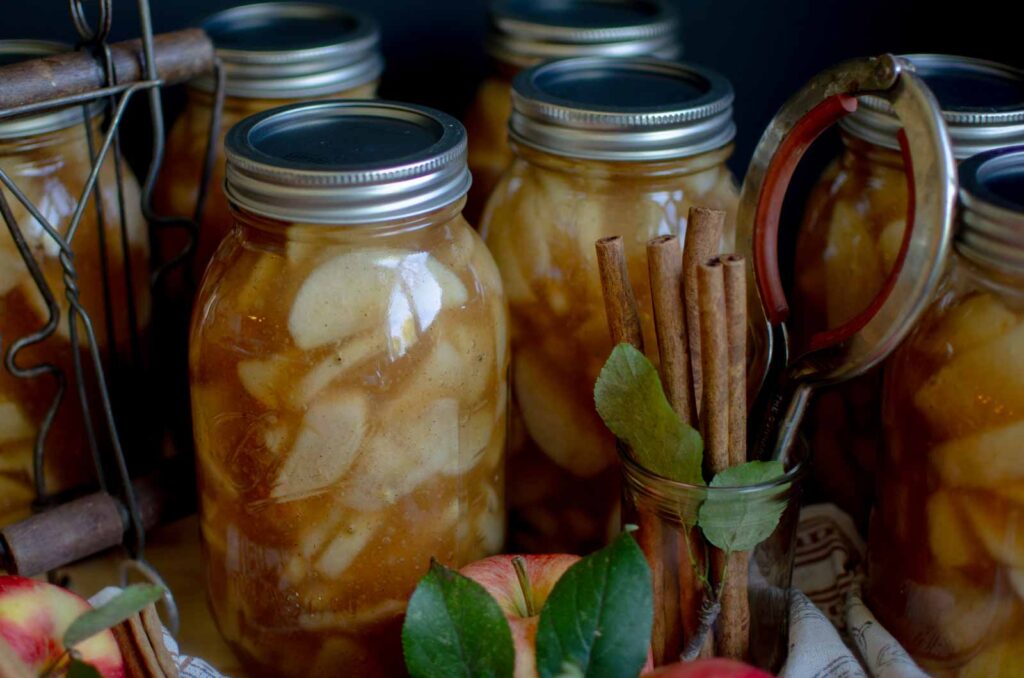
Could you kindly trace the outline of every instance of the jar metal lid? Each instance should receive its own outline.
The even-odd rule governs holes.
[[[998,149],[974,156],[961,164],[959,169],[960,185],[960,227],[956,242],[957,252],[976,263],[1018,276],[1024,273],[1024,145]]]
[[[201,22],[201,26],[210,36],[226,71],[226,95],[240,98],[293,99],[335,94],[373,82],[383,72],[383,59],[379,50],[380,34],[376,22],[367,15],[332,5],[298,2],[271,2],[239,6],[213,14]],[[205,91],[212,91],[215,83],[210,75],[194,81],[194,86]]]
[[[1024,143],[1024,71],[992,61],[939,54],[904,55],[936,96],[941,106],[956,158],[960,160],[985,151],[1009,145]],[[899,148],[896,135],[900,126],[890,104],[878,96],[861,96],[858,110],[841,121],[842,128],[854,136],[873,144],[895,150]]]
[[[64,129],[84,123],[83,106],[77,105],[50,111],[9,118],[0,119],[0,139],[13,139],[44,134]],[[73,50],[70,45],[54,41],[10,39],[12,40],[0,40],[0,65],[7,65],[67,52]],[[96,101],[87,104],[90,118],[98,114],[103,106],[102,102]]]
[[[486,48],[494,59],[520,67],[527,67],[545,60],[590,56],[678,58],[682,51],[678,33],[679,22],[677,10],[664,0],[493,0],[490,7],[491,28]]]
[[[703,67],[650,59],[622,59],[591,57],[550,62],[522,71],[513,82],[513,112],[509,123],[510,137],[517,143],[553,154],[582,159],[634,162],[644,162],[686,158],[723,147],[733,139],[736,131],[732,116],[734,95],[731,84],[723,76]]]
[[[472,181],[466,162],[467,142],[464,127],[453,117],[426,107],[378,100],[348,100],[301,103],[280,107],[245,118],[229,131],[225,141],[227,160],[225,192],[232,203],[252,213],[283,221],[325,224],[372,224],[414,217],[452,204],[466,194]]]

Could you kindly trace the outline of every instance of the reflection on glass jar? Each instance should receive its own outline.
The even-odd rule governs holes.
[[[1024,240],[1024,146],[977,156],[961,165],[961,213],[954,265],[932,307],[892,360],[886,373],[884,418],[887,448],[878,476],[878,496],[869,534],[870,602],[879,619],[929,671],[941,676],[1017,676],[1024,665]]]
[[[232,222],[227,200],[223,192],[224,172],[223,139],[229,129],[244,118],[280,105],[311,99],[330,98],[374,98],[383,63],[379,50],[379,32],[375,20],[362,14],[332,6],[311,3],[273,2],[235,7],[210,16],[200,25],[210,36],[226,71],[225,98],[217,156],[198,238],[194,268],[197,281]],[[214,87],[212,76],[191,83],[186,106],[169,133],[163,171],[153,197],[157,212],[191,216],[194,211],[206,151]],[[184,243],[170,235],[161,240],[167,256],[181,249]]]
[[[611,349],[594,245],[602,236],[623,235],[648,345],[655,346],[646,263],[646,242],[660,234],[684,235],[688,208],[697,205],[729,210],[725,248],[732,248],[737,189],[724,163],[732,151],[731,85],[721,77],[703,69],[649,60],[580,59],[563,61],[522,72],[516,82],[516,108],[510,125],[517,157],[488,203],[481,229],[500,267],[511,309],[515,405],[510,446],[510,501],[512,538],[515,547],[534,552],[566,551],[582,553],[598,548],[619,525],[614,513],[619,494],[614,440],[602,425],[593,405],[593,385]],[[629,88],[641,82],[658,101],[647,102],[665,113],[628,121],[614,111],[616,103],[634,107]],[[590,128],[594,116],[606,115],[612,122]],[[602,113],[591,111],[596,99],[606,103]],[[577,80],[577,71],[598,76]],[[546,104],[552,97],[560,100],[559,108]]]
[[[860,110],[842,121],[844,152],[826,170],[809,198],[797,247],[796,270],[798,341],[820,330],[836,327],[866,308],[882,286],[897,257],[902,243],[907,209],[907,184],[896,138],[899,125],[889,105],[877,97],[861,97]],[[866,523],[882,435],[880,417],[881,369],[818,394],[806,423],[815,456],[815,471],[824,495],[855,516],[862,526]],[[990,62],[942,55],[913,55],[908,57],[939,99],[958,161],[985,150],[1024,141],[1024,72]]]
[[[522,69],[552,59],[589,56],[678,58],[682,52],[677,14],[674,8],[662,0],[624,0],[620,2],[597,2],[578,0],[554,3],[537,0],[492,0],[490,7],[490,25],[487,48],[491,63],[490,73],[481,85],[465,119],[470,140],[469,163],[474,178],[465,215],[472,225],[478,226],[487,199],[514,158],[513,152],[508,143],[508,121],[512,111],[511,90],[513,77]]]
[[[134,330],[143,331],[149,322],[148,245],[137,182],[126,165],[121,165],[125,213],[123,232],[112,151],[97,177],[101,204],[97,210],[95,194],[90,196],[71,243],[81,302],[91,318],[100,354],[111,370],[110,358],[116,357],[120,366],[131,364]],[[32,116],[0,120],[0,166],[52,226],[65,236],[92,166],[88,129],[95,149],[103,140],[98,109],[69,108]],[[52,337],[19,353],[17,362],[22,368],[48,362],[63,370],[68,385],[45,443],[44,474],[48,492],[95,480],[81,406],[75,387],[72,342],[59,245],[10,191],[0,188],[59,308],[60,320]],[[25,516],[34,497],[32,452],[39,429],[58,389],[53,377],[16,378],[5,366],[0,369],[0,525]],[[5,223],[0,218],[0,339],[5,357],[14,342],[42,329],[50,316],[46,305]],[[56,43],[12,40],[0,42],[0,63],[10,63],[66,51],[69,47]],[[79,321],[77,337],[83,361],[88,364],[83,325]],[[135,328],[128,309],[133,305]]]
[[[709,501],[744,505],[744,527],[752,530],[759,520],[764,520],[763,539],[752,551],[730,554],[730,562],[746,563],[745,580],[739,588],[746,593],[749,606],[749,662],[773,673],[780,670],[787,657],[790,597],[796,530],[799,517],[800,493],[805,467],[801,462],[776,481],[741,488],[696,486],[672,481],[648,471],[623,454],[623,525],[638,525],[635,536],[651,565],[656,619],[654,629],[663,629],[664,637],[653,641],[656,664],[673,663],[692,642],[700,643],[698,635],[702,605],[713,597],[703,573],[707,571],[710,548],[698,526],[700,508]],[[736,575],[730,565],[728,577]]]
[[[505,538],[504,462],[508,384],[507,312],[498,271],[483,242],[459,214],[469,182],[464,131],[456,120],[428,109],[367,101],[292,105],[247,119],[228,134],[227,190],[234,208],[234,227],[213,258],[199,295],[192,333],[191,372],[202,533],[210,601],[222,634],[252,669],[279,675],[403,675],[399,632],[406,601],[433,556],[454,568],[501,550]]]

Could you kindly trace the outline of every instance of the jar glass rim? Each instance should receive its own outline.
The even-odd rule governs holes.
[[[800,451],[797,455],[798,461],[782,475],[769,481],[746,486],[724,486],[714,487],[676,481],[656,473],[643,466],[626,451],[620,449],[619,456],[627,477],[635,478],[646,488],[666,490],[675,494],[714,493],[745,495],[754,495],[776,490],[783,490],[804,478],[808,470],[809,451],[806,443],[802,440],[797,444]]]

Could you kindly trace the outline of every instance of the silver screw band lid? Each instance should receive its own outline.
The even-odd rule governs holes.
[[[545,60],[590,56],[678,58],[682,53],[677,10],[664,0],[494,0],[490,7],[490,30],[486,45],[489,54],[497,60],[519,67],[527,67]]]
[[[517,143],[550,153],[575,158],[613,161],[644,162],[685,158],[720,148],[732,141],[736,131],[733,119],[733,88],[723,76],[703,67],[650,59],[580,58],[546,63],[521,72],[513,82],[513,111],[509,124],[510,138]]]
[[[379,29],[375,21],[367,15],[331,5],[299,2],[271,2],[236,7],[214,14],[202,21],[201,26],[210,36],[226,70],[226,95],[240,98],[295,99],[335,94],[373,82],[383,71]],[[213,91],[213,77],[205,76],[194,82],[194,86],[205,91]]]
[[[13,139],[44,134],[83,124],[85,120],[81,104],[69,107],[17,117],[0,119],[0,139]],[[72,47],[67,44],[53,41],[12,39],[0,41],[0,65],[8,65],[71,51]],[[103,106],[102,101],[95,101],[87,104],[90,118],[98,115]]]
[[[961,160],[982,152],[1009,145],[1024,143],[1024,71],[991,61],[940,54],[915,54],[904,56],[933,92],[941,105],[956,159]],[[841,121],[840,126],[851,135],[873,144],[894,150],[899,148],[896,136],[900,126],[890,104],[878,96],[861,96],[858,110]]]
[[[960,225],[955,245],[959,254],[978,264],[1017,277],[1024,275],[1024,146],[1014,146],[995,150],[974,156],[961,164],[959,169],[960,185]]]
[[[448,206],[466,194],[472,181],[466,163],[466,131],[455,118],[432,109],[408,104],[373,100],[347,100],[292,104],[251,116],[232,127],[225,140],[227,160],[225,190],[230,202],[250,212],[282,221],[336,225],[374,224],[413,217]]]

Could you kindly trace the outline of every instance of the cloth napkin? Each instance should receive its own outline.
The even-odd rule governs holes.
[[[789,656],[779,678],[928,678],[895,640],[877,621],[860,598],[865,547],[850,517],[832,504],[807,506],[802,510],[797,532],[793,581],[795,590],[791,593]],[[165,628],[164,641],[175,660],[182,678],[225,678],[222,674],[201,659],[181,654],[177,642]],[[117,588],[107,587],[91,598],[93,605],[105,602],[119,592]]]
[[[802,511],[797,532],[790,615],[789,650],[788,661],[779,676],[787,678],[927,678],[927,674],[918,667],[894,638],[881,626],[860,598],[860,588],[864,575],[863,566],[866,549],[849,516],[830,503],[805,507]]]

